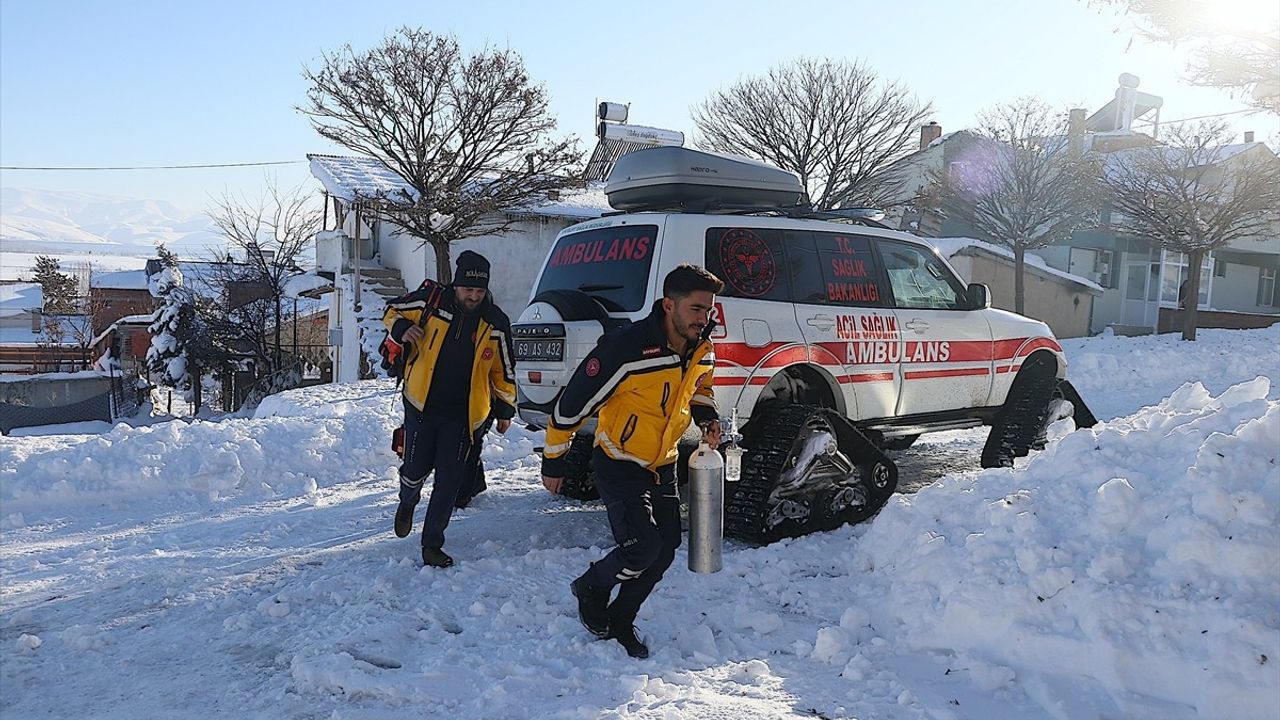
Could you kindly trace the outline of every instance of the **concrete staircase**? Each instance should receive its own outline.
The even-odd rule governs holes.
[[[386,329],[382,322],[386,301],[406,293],[406,288],[399,271],[373,266],[360,269],[361,305],[357,313],[361,349],[372,375],[383,378],[384,374],[378,364],[377,347],[382,341]]]
[[[380,267],[362,267],[360,271],[360,280],[363,291],[370,292],[382,297],[385,301],[403,294],[407,291],[399,271]]]

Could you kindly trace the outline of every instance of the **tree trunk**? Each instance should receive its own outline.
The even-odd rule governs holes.
[[[447,241],[432,240],[431,245],[436,255],[437,281],[446,285],[450,283],[452,279],[452,263],[450,249],[450,243]]]
[[[1205,253],[1205,250],[1196,250],[1188,253],[1188,275],[1182,339],[1188,341],[1196,341],[1197,315],[1201,267]]]
[[[193,388],[193,416],[199,413],[202,403],[202,385],[201,381],[200,368],[193,363],[189,369],[189,375]]]
[[[1015,264],[1015,312],[1021,315],[1025,314],[1024,309],[1024,271],[1025,249],[1023,245],[1019,242],[1015,242],[1013,247]]]

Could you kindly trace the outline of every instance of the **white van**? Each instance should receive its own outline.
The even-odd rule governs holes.
[[[547,414],[578,364],[609,329],[646,316],[660,295],[664,276],[680,263],[702,264],[726,283],[715,304],[715,392],[722,416],[743,422],[743,480],[729,490],[725,516],[729,534],[760,543],[864,519],[875,513],[896,487],[896,469],[882,449],[906,449],[921,433],[993,425],[982,459],[984,466],[1002,465],[1027,452],[1049,419],[1051,400],[1064,395],[1075,403],[1078,424],[1093,424],[1065,378],[1067,361],[1047,324],[991,307],[986,286],[964,284],[938,252],[923,239],[889,229],[856,213],[817,213],[804,205],[804,190],[794,175],[762,164],[679,148],[659,148],[632,153],[619,159],[605,189],[611,205],[623,212],[563,229],[541,268],[530,303],[513,326],[520,417],[531,427],[545,428]],[[588,427],[576,438],[566,493],[585,498],[594,496],[587,460],[591,443]]]

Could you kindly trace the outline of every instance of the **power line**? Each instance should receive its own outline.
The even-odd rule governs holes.
[[[0,166],[0,170],[28,170],[51,171],[107,171],[140,170],[195,169],[264,166],[296,164],[309,162],[304,160],[286,161],[250,162],[238,163],[144,166]]]

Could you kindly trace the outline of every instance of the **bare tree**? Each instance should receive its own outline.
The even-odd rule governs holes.
[[[78,299],[76,313],[65,316],[66,335],[76,346],[80,352],[82,366],[87,367],[91,365],[93,359],[89,357],[92,343],[96,336],[103,328],[98,327],[97,320],[102,315],[105,305],[104,301],[95,297],[91,294]]]
[[[1274,223],[1280,220],[1280,159],[1262,143],[1230,146],[1231,131],[1221,122],[1174,125],[1166,130],[1167,145],[1156,145],[1113,153],[1106,161],[1104,183],[1110,193],[1116,227],[1121,231],[1154,240],[1167,249],[1188,255],[1187,299],[1182,339],[1195,341],[1201,266],[1207,253],[1242,239],[1263,240],[1274,231]]]
[[[465,57],[455,37],[404,27],[371,50],[359,53],[346,46],[334,54],[325,53],[319,68],[303,70],[312,85],[304,111],[321,137],[381,162],[414,189],[411,196],[360,198],[372,212],[429,243],[436,254],[437,279],[447,283],[451,278],[450,244],[462,238],[504,233],[514,221],[500,211],[527,206],[547,198],[550,193],[581,184],[571,173],[580,156],[574,139],[550,139],[556,123],[549,111],[545,87],[530,80],[520,56],[513,51],[489,48]]]
[[[917,101],[900,83],[883,81],[866,64],[828,60],[801,59],[770,69],[765,76],[747,78],[714,93],[691,111],[698,132],[697,145],[705,149],[755,158],[798,174],[815,208],[822,209],[862,207],[888,208],[896,201],[904,179],[890,169],[894,162],[915,147],[919,125],[932,113],[931,105]]]
[[[1012,249],[1015,261],[1015,312],[1024,313],[1025,252],[1068,239],[1075,230],[1096,224],[1099,206],[1098,165],[1068,136],[1066,120],[1036,98],[1022,98],[997,106],[979,116],[980,135],[989,141],[981,145],[982,150],[931,175],[924,202],[973,228],[981,237]]]
[[[1158,42],[1190,45],[1193,52],[1189,67],[1189,78],[1193,84],[1235,91],[1243,96],[1244,101],[1260,109],[1280,114],[1280,5],[1261,3],[1251,12],[1235,11],[1214,0],[1090,0],[1090,2],[1117,7],[1136,17],[1143,35]]]
[[[231,326],[219,321],[223,318],[208,318],[218,326],[241,330],[241,336],[235,344],[245,347],[272,371],[279,369],[281,362],[281,338],[286,280],[300,272],[299,263],[321,225],[321,210],[314,199],[298,189],[282,192],[274,181],[268,181],[266,196],[257,200],[224,196],[208,214],[216,229],[233,253],[243,257],[243,261],[227,262],[220,257],[211,265],[215,284],[223,294],[225,319],[230,320]],[[269,334],[274,342],[266,341]]]

